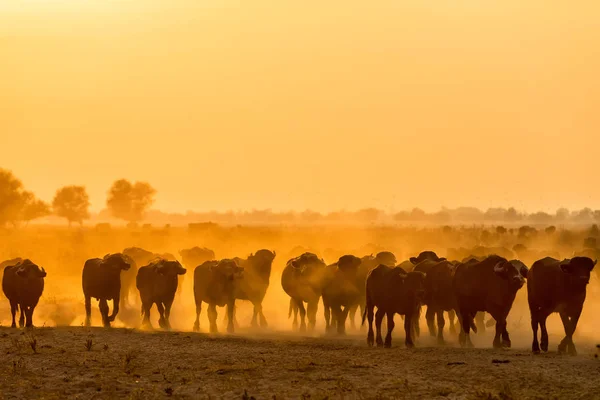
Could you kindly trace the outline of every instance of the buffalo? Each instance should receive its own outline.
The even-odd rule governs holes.
[[[357,279],[361,282],[360,289],[360,297],[358,305],[354,306],[350,308],[348,317],[350,321],[352,328],[355,328],[355,316],[358,309],[360,306],[360,311],[359,318],[364,312],[365,307],[366,303],[366,292],[365,283],[369,272],[380,264],[389,265],[382,261],[381,257],[379,260],[372,255],[361,257],[361,263],[358,270],[357,275]],[[395,260],[393,264],[389,266],[395,266]]]
[[[236,291],[236,287],[244,275],[244,269],[238,265],[236,261],[231,259],[225,259],[218,261],[208,261],[197,267],[194,271],[194,295],[196,307],[196,319],[194,325],[194,331],[199,331],[200,327],[199,319],[203,302],[208,303],[208,315],[211,333],[217,333],[217,313],[216,306],[220,307],[227,306],[228,320],[227,332],[234,333],[234,312]]]
[[[322,292],[323,301],[325,316],[327,330],[333,329],[336,324],[338,334],[345,334],[345,323],[349,312],[352,308],[356,309],[360,302],[363,289],[365,286],[365,279],[361,280],[359,268],[361,265],[361,259],[352,255],[347,255],[340,257],[337,263],[327,267],[327,273]],[[330,319],[333,313],[333,320]]]
[[[391,347],[392,339],[391,335],[395,325],[393,316],[397,313],[405,316],[404,325],[406,334],[405,343],[407,347],[414,347],[412,336],[415,318],[418,318],[420,308],[425,292],[425,274],[421,272],[406,272],[400,267],[392,268],[384,265],[380,265],[369,273],[366,283],[366,308],[362,317],[363,324],[368,316],[369,327],[367,342],[369,346],[373,346],[375,340],[373,328],[373,316],[375,320],[377,335],[376,342],[378,347],[384,346],[388,348]],[[383,319],[387,314],[387,334],[384,343],[381,334],[381,327]],[[374,307],[378,307],[376,315],[374,313]]]
[[[32,327],[33,323],[32,319],[34,310],[38,303],[44,288],[44,279],[46,275],[44,268],[41,268],[28,259],[22,260],[10,265],[6,264],[3,274],[2,285],[3,291],[10,303],[12,318],[12,322],[11,327],[16,328],[15,319],[16,313],[20,308],[19,326]]]
[[[318,303],[321,296],[327,269],[325,262],[313,253],[305,253],[300,256],[289,260],[284,269],[282,274],[281,283],[284,290],[290,297],[290,304],[288,318],[294,311],[294,329],[297,324],[297,310],[300,314],[300,332],[306,331],[306,325],[305,318],[308,313],[309,329],[313,330],[316,323],[316,315],[318,308]],[[307,303],[308,309],[305,309],[304,303]]]
[[[183,264],[188,268],[194,268],[208,261],[211,261],[216,259],[214,251],[207,248],[201,248],[196,246],[192,248],[179,251]]]
[[[158,310],[160,315],[159,322],[159,326],[164,329],[170,329],[169,317],[171,309],[178,286],[178,276],[186,273],[186,269],[177,261],[169,261],[162,259],[153,262],[146,266],[139,268],[136,279],[136,286],[139,291],[142,304],[143,325],[151,327],[150,318],[151,305],[156,304]]]
[[[416,265],[414,271],[422,272],[426,274],[425,283],[425,296],[423,302],[427,307],[426,318],[429,331],[431,336],[437,336],[439,344],[444,344],[443,330],[445,325],[444,311],[448,312],[450,324],[450,332],[454,334],[455,330],[454,319],[457,306],[456,302],[456,298],[453,287],[453,281],[456,265],[446,260],[438,261],[426,260]],[[434,319],[437,315],[437,333]]]
[[[496,321],[496,332],[493,344],[494,348],[510,347],[511,343],[507,327],[506,319],[510,311],[518,290],[524,285],[529,269],[519,260],[509,261],[502,257],[493,255],[482,261],[463,264],[457,266],[453,281],[453,286],[457,301],[459,320],[461,321],[463,330],[459,336],[461,346],[472,346],[469,334],[470,329],[474,326],[475,314],[480,311],[488,312]]]
[[[147,265],[152,261],[157,258],[157,255],[149,251],[136,247],[131,247],[123,250],[122,254],[129,258],[128,263],[130,264],[130,268],[121,274],[121,307],[125,309],[130,305],[130,297],[137,298],[136,284],[137,272],[139,267]]]
[[[276,253],[266,249],[262,249],[251,255],[246,259],[236,258],[234,259],[244,271],[243,278],[238,281],[235,287],[235,299],[250,301],[253,305],[254,309],[251,323],[253,327],[257,327],[258,323],[257,319],[260,318],[260,323],[261,327],[267,327],[268,323],[263,313],[262,306],[263,301],[270,283],[270,279],[272,264],[276,256]]]
[[[82,283],[85,300],[85,309],[86,313],[85,326],[90,326],[91,322],[91,298],[99,299],[99,305],[104,327],[110,327],[110,323],[114,321],[119,311],[119,305],[121,290],[121,272],[129,270],[131,260],[123,254],[118,253],[116,254],[108,254],[102,259],[98,258],[87,260],[83,268],[82,279]],[[108,315],[109,310],[108,301],[113,300],[113,311],[111,315]]]
[[[553,258],[547,257],[534,263],[528,274],[527,289],[533,335],[532,352],[540,353],[540,344],[537,337],[538,325],[541,329],[541,350],[548,351],[548,335],[546,327],[546,319],[553,312],[559,312],[566,335],[562,340],[557,348],[559,353],[567,352],[572,355],[577,354],[572,337],[576,329],[586,297],[586,289],[590,279],[590,274],[597,262],[587,257],[577,257],[560,261]]]

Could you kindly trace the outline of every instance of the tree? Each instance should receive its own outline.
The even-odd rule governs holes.
[[[4,226],[8,223],[12,223],[14,224],[18,221],[27,195],[20,180],[15,177],[11,171],[0,169],[0,226]]]
[[[0,169],[0,227],[9,223],[15,225],[20,221],[24,221],[28,222],[34,219],[49,215],[50,213],[49,206],[41,200],[37,199],[33,193],[25,190],[21,181],[13,175],[11,171]]]
[[[134,184],[125,179],[121,179],[114,182],[108,193],[107,203],[107,207],[114,217],[130,222],[138,222],[142,220],[146,211],[154,202],[154,198],[156,191],[149,183],[143,182],[137,182]]]
[[[89,197],[84,186],[67,186],[58,190],[55,196],[52,204],[55,215],[68,219],[69,226],[74,222],[82,224],[84,220],[89,218],[89,205],[90,207]]]
[[[25,192],[25,199],[24,204],[21,211],[20,219],[28,223],[32,220],[40,218],[45,217],[51,214],[51,210],[49,205],[45,202],[35,198],[32,192]]]

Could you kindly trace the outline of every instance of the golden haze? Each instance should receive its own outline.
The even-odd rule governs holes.
[[[71,184],[86,184],[95,210],[102,209],[110,182],[120,177],[151,182],[158,190],[157,208],[167,211],[267,208],[280,209],[405,208],[417,206],[430,210],[444,206],[513,206],[528,210],[585,207],[600,194],[600,186],[589,184],[595,176],[592,151],[600,145],[600,103],[599,2],[586,1],[576,4],[551,1],[377,1],[288,2],[259,0],[246,4],[227,0],[182,1],[119,1],[32,0],[0,2],[0,144],[3,168],[11,168],[27,188],[49,201],[58,187]]]

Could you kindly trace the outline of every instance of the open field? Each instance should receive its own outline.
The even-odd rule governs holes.
[[[574,339],[580,354],[576,357],[558,356],[555,351],[564,331],[557,314],[548,319],[551,353],[537,356],[531,355],[531,329],[525,287],[519,292],[507,321],[514,349],[503,351],[491,349],[492,333],[473,336],[477,349],[461,349],[456,346],[457,339],[448,334],[449,347],[438,347],[429,336],[422,336],[414,350],[404,349],[404,333],[398,320],[392,350],[371,349],[366,346],[366,333],[350,329],[347,337],[324,337],[323,308],[319,306],[315,336],[304,337],[291,332],[291,322],[287,316],[289,298],[281,289],[281,272],[287,260],[303,251],[313,251],[332,263],[342,254],[369,254],[384,249],[393,251],[400,261],[427,248],[447,256],[452,248],[472,248],[479,245],[512,247],[519,243],[536,250],[535,256],[553,251],[565,258],[582,249],[583,240],[590,235],[589,229],[527,232],[524,236],[517,229],[500,234],[492,227],[418,228],[252,227],[217,227],[200,232],[190,232],[184,228],[145,230],[112,229],[105,233],[92,228],[70,230],[53,227],[42,227],[0,232],[0,258],[27,257],[47,269],[46,289],[34,314],[35,330],[29,331],[0,328],[0,375],[1,383],[0,398],[95,398],[245,398],[312,398],[446,398],[489,399],[534,398],[581,399],[600,398],[600,361],[594,358],[600,330],[597,313],[600,308],[600,280],[594,271],[588,290],[588,298]],[[197,245],[209,247],[221,258],[246,255],[263,247],[277,251],[264,306],[270,330],[248,331],[251,309],[249,303],[239,302],[236,306],[240,327],[234,336],[190,333],[194,319],[191,267],[181,283],[183,287],[173,306],[171,322],[175,332],[148,332],[136,330],[141,321],[138,299],[132,297],[133,307],[121,310],[112,330],[83,328],[83,297],[81,287],[81,270],[86,259],[136,245],[155,252],[170,252],[178,256],[178,250]],[[11,322],[6,298],[0,295],[0,326],[5,327]],[[100,325],[97,302],[93,300],[93,324]],[[202,333],[208,329],[205,306],[201,319]],[[219,325],[223,332],[224,309],[219,309]],[[154,308],[151,319],[156,328],[158,315]],[[426,335],[425,322],[421,319],[422,334]]]
[[[462,349],[454,347],[434,347],[428,338],[422,338],[418,348],[411,350],[404,349],[401,332],[397,334],[394,348],[387,350],[367,347],[363,335],[340,338],[302,337],[291,334],[270,332],[259,336],[212,336],[182,332],[143,332],[127,329],[71,328],[43,328],[28,332],[3,328],[0,332],[0,349],[4,355],[0,364],[1,398],[94,399],[127,398],[138,399],[161,398],[289,398],[320,399],[331,398],[360,399],[380,398],[517,399],[590,399],[600,397],[600,361],[594,358],[595,346],[588,340],[579,337],[579,357],[558,356],[554,351],[544,355],[532,356],[527,340],[515,339],[515,350],[493,350],[488,348]],[[490,337],[476,337],[476,345],[489,346]],[[557,343],[558,336],[550,336],[551,343]],[[35,338],[36,353],[31,349]]]

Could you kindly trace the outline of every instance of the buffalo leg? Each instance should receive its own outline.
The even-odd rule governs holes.
[[[372,306],[367,306],[366,312],[368,321],[368,330],[367,343],[371,348],[374,344],[374,333],[373,329],[374,311],[374,307]]]
[[[450,322],[449,330],[452,335],[456,334],[455,319],[456,314],[455,310],[450,310],[449,309],[448,314],[449,324]]]
[[[538,318],[538,312],[536,311],[531,310],[531,324],[533,336],[532,348],[532,352],[536,354],[540,353],[540,348],[538,340],[538,327],[539,323]]]
[[[199,332],[200,328],[200,317],[202,306],[202,301],[196,301],[196,318],[194,324],[193,329],[195,332]]]
[[[580,315],[580,311],[578,312],[570,318],[567,313],[563,311],[564,312],[560,312],[560,316],[563,323],[564,328],[566,336],[561,342],[558,349],[559,353],[563,353],[567,352],[571,355],[577,355],[576,349],[574,345],[572,340],[572,336],[574,332]]]
[[[261,329],[262,328],[266,328],[268,327],[268,323],[266,318],[263,312],[262,302],[259,303],[258,302],[256,307],[258,311],[260,322]]]
[[[375,314],[376,335],[376,341],[377,347],[383,347],[384,343],[382,337],[381,331],[382,331],[381,327],[383,319],[386,313],[380,309],[378,309],[376,315]]]
[[[253,303],[253,314],[251,322],[251,326],[254,328],[258,328],[258,314],[257,305]]]
[[[118,294],[114,297],[113,298],[113,310],[112,314],[109,317],[109,321],[112,322],[114,321],[119,311],[120,297],[120,295]]]
[[[22,328],[23,328],[25,323],[25,308],[21,303],[20,305],[19,304],[20,308],[19,327]]]
[[[294,298],[290,298],[290,312],[289,310],[290,315],[293,314],[293,320],[292,327],[294,331],[298,329],[298,307],[295,299]]]
[[[544,313],[543,315],[540,315],[538,320],[540,325],[541,333],[541,341],[540,345],[541,349],[544,353],[548,351],[549,343],[549,339],[546,324],[546,322],[548,315]]]
[[[504,326],[504,330],[502,333],[502,346],[506,348],[511,348],[512,344],[511,339],[510,341],[510,336],[507,330],[507,324],[505,321]]]
[[[85,322],[85,326],[88,327],[91,325],[91,297],[87,296],[85,296],[85,309],[86,315]]]
[[[415,318],[415,314],[410,313],[405,316],[404,325],[406,338],[405,336],[405,344],[407,348],[413,348],[414,344],[412,334],[411,326],[415,326],[414,325],[413,319]]]
[[[575,312],[570,318],[570,331],[568,335],[569,339],[569,342],[568,351],[570,355],[577,355],[577,352],[575,346],[573,342],[573,335],[575,332],[582,310],[582,308],[578,309],[580,310],[575,311]]]
[[[387,332],[384,345],[385,348],[391,348],[392,340],[392,332],[395,326],[394,317],[394,313],[392,312],[388,312],[387,315]]]
[[[227,332],[231,334],[232,332],[233,334],[235,329],[234,326],[234,321],[235,315],[234,317],[235,309],[235,299],[232,299],[228,302],[227,307],[228,319]]]
[[[207,310],[209,320],[210,328],[210,333],[218,333],[217,322],[217,314],[216,305],[212,304],[209,304],[208,307],[208,312]]]
[[[311,301],[307,303],[307,314],[309,330],[311,332],[315,329],[316,321],[316,317],[318,309],[318,300],[319,302],[318,298],[316,301]]]
[[[430,306],[427,306],[426,318],[427,324],[429,331],[430,336],[434,337],[437,335],[435,323],[435,318],[436,312],[434,308]]]
[[[103,326],[106,327],[110,327],[110,322],[108,312],[109,314],[109,307],[106,299],[100,299],[99,303],[99,307],[103,322]]]
[[[18,309],[18,305],[16,302],[12,301],[10,301],[11,310],[12,318],[12,322],[11,326],[12,328],[16,328],[17,327],[15,317],[16,319],[16,314]]]
[[[506,329],[506,320],[502,319],[498,319],[500,320],[496,320],[496,330],[493,345],[494,348],[502,348],[503,346],[501,339],[502,335]]]
[[[323,300],[324,312],[324,316],[326,328],[326,333],[329,333],[332,329],[332,310],[334,314],[336,309],[332,309],[332,308],[329,303],[325,300]]]
[[[443,345],[445,342],[443,332],[445,325],[444,311],[440,309],[437,313],[437,327],[438,331],[437,334],[438,340],[438,344],[439,344]]]
[[[159,327],[163,329],[167,329],[166,321],[165,316],[165,309],[163,303],[157,300],[156,304],[159,315],[159,319],[158,324],[159,322]]]
[[[25,308],[25,326],[26,328],[30,328],[33,327],[33,323],[32,318],[34,308],[33,306],[29,306]]]
[[[407,314],[404,318],[404,332],[406,336],[405,340],[404,338],[404,343],[408,349],[415,347],[415,345],[413,341],[412,332],[413,334],[411,327],[414,326],[414,321],[415,315],[411,313],[412,314]]]
[[[165,311],[165,317],[166,329],[171,329],[170,320],[170,315],[173,302],[173,300],[171,300],[164,303]]]
[[[142,300],[142,304],[143,316],[142,324],[143,326],[148,328],[152,328],[152,326],[150,318],[151,311],[153,303],[146,301]]]
[[[301,300],[297,300],[296,303],[298,307],[300,322],[300,326],[299,331],[302,332],[306,332],[306,310],[304,306],[304,302]]]
[[[461,309],[459,318],[462,317],[462,331],[460,336],[459,334],[459,342],[462,347],[468,346],[466,347],[473,347],[471,341],[469,332],[473,323],[473,314],[463,309]]]
[[[337,333],[340,335],[345,335],[345,326],[349,311],[348,307],[344,307],[343,311],[342,309],[336,310],[338,312],[338,316],[336,321],[337,323]],[[389,331],[389,326],[388,329]]]

